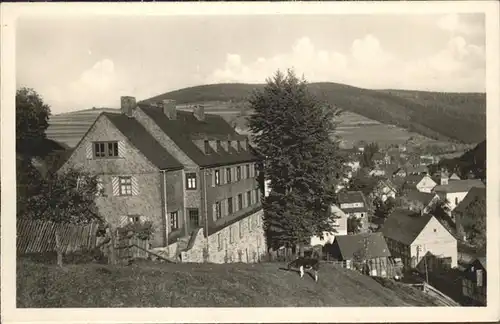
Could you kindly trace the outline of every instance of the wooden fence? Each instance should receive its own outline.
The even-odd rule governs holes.
[[[83,225],[63,224],[59,224],[47,221],[18,219],[17,224],[17,242],[16,246],[18,255],[35,253],[56,252],[55,237],[56,230],[59,230],[63,253],[66,254],[84,250],[90,250],[96,247],[98,223],[94,223]]]

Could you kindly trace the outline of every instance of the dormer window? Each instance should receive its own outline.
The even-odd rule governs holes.
[[[205,154],[210,154],[210,145],[208,140],[205,140],[204,143],[204,148]]]
[[[228,142],[227,140],[227,149],[230,154],[231,143],[230,139]]]
[[[216,146],[217,150],[221,149],[222,148],[221,141],[219,140],[216,141]]]

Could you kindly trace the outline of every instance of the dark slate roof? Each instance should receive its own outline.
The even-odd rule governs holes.
[[[422,202],[424,206],[428,206],[429,204],[436,195],[436,194],[421,192],[417,190],[410,190],[406,193],[406,197],[410,200],[413,201],[417,201]]]
[[[152,163],[161,170],[178,170],[183,168],[183,165],[168,152],[138,121],[125,115],[105,112],[101,114],[108,118],[115,127]]]
[[[481,188],[485,188],[485,187],[484,183],[480,180],[476,179],[469,179],[465,180],[459,180],[449,181],[447,185],[440,185],[436,186],[433,190],[436,192],[446,192],[450,193],[455,192],[467,192],[473,188],[476,187]]]
[[[141,105],[140,107],[165,133],[168,137],[172,139],[181,150],[198,165],[204,167],[209,167],[254,161],[259,159],[248,150],[237,151],[230,147],[230,154],[224,150],[220,152],[212,151],[207,155],[197,147],[193,141],[196,138],[207,138],[207,140],[244,140],[247,138],[239,134],[220,116],[205,113],[205,121],[200,121],[195,118],[192,112],[177,110],[177,120],[171,120],[164,114],[161,108],[147,105]]]
[[[416,215],[414,212],[405,210],[396,210],[388,216],[382,228],[382,232],[384,236],[400,242],[406,245],[410,245],[415,240],[433,216],[428,214],[421,215],[419,214]]]
[[[363,193],[360,191],[344,191],[338,193],[338,200],[339,204],[349,203],[353,203],[362,202],[366,204],[366,202]]]
[[[379,257],[389,257],[391,255],[384,237],[380,232],[375,233],[365,233],[353,235],[340,235],[334,236],[338,246],[343,260],[350,260],[354,259],[355,255],[365,248],[364,240],[367,239],[366,250],[366,258],[371,259]]]
[[[457,212],[460,213],[465,212],[466,209],[473,200],[478,197],[484,197],[486,200],[486,188],[484,187],[482,188],[478,187],[474,187],[470,189],[470,190],[464,198],[456,207],[453,212]]]

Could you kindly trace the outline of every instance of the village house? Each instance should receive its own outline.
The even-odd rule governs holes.
[[[477,199],[482,198],[486,201],[486,187],[472,187],[462,201],[458,204],[451,214],[451,219],[455,222],[457,234],[465,240],[466,236],[464,231],[462,219],[466,216],[467,210],[471,203]],[[475,215],[478,217],[486,217],[486,214],[482,215]]]
[[[330,208],[330,212],[332,216],[330,220],[333,228],[334,228],[334,232],[323,232],[323,240],[318,236],[314,236],[311,238],[310,245],[315,246],[319,245],[323,246],[328,243],[332,244],[336,236],[341,235],[347,235],[347,216],[340,208],[333,204]]]
[[[176,110],[175,101],[167,100],[155,105],[142,103],[137,104],[134,97],[121,97],[121,113],[102,113],[79,142],[63,168],[77,167],[99,176],[99,187],[105,192],[95,200],[101,215],[110,223],[117,227],[133,222],[151,221],[155,229],[150,245],[156,252],[188,262],[199,262],[208,261],[218,263],[235,261],[250,262],[257,261],[260,254],[266,251],[262,222],[261,196],[255,164],[259,161],[250,150],[247,137],[238,134],[221,116],[205,114],[202,106],[194,107],[193,112]]]
[[[403,186],[404,191],[405,190],[417,190],[421,192],[431,193],[433,188],[438,184],[429,176],[427,175],[409,175],[405,178]]]
[[[380,179],[375,185],[372,190],[369,196],[373,199],[378,198],[382,200],[384,203],[388,198],[392,198],[395,199],[398,192],[397,187],[391,180],[387,179]]]
[[[480,188],[485,188],[484,184],[481,180],[477,179],[468,179],[466,180],[457,180],[451,181],[446,184],[438,185],[433,188],[433,192],[437,193],[443,201],[447,201],[450,211],[453,211],[458,205],[466,196],[471,189],[475,187]]]
[[[382,228],[382,232],[393,257],[401,259],[406,269],[411,269],[416,267],[425,255],[429,253],[439,258],[453,268],[457,266],[457,260],[458,256],[457,247],[457,240],[435,217],[429,214],[422,214],[411,211],[398,209],[389,215]]]
[[[374,168],[369,171],[368,175],[372,177],[381,177],[386,175],[386,170],[381,167],[380,165],[376,165]]]
[[[398,168],[393,174],[393,177],[397,177],[402,178],[406,177],[407,175],[406,169],[402,167]]]
[[[433,156],[431,155],[421,155],[420,158],[420,165],[425,166],[435,163],[435,160]]]
[[[427,166],[419,165],[414,165],[408,164],[405,166],[406,170],[406,174],[409,175],[427,175],[428,173],[428,168]]]
[[[435,203],[440,200],[439,196],[435,193],[431,193],[423,192],[416,190],[409,190],[405,192],[404,197],[406,200],[408,205],[408,209],[412,211],[419,211],[423,214],[429,213],[432,209]]]
[[[365,197],[361,191],[344,191],[338,193],[338,201],[340,209],[349,217],[355,217],[361,221],[361,231],[365,233],[368,229],[369,223],[368,211],[369,213],[368,205]]]
[[[337,261],[342,261],[347,269],[358,269],[371,276],[388,277],[394,277],[394,263],[390,260],[391,254],[382,233],[366,233],[351,235],[337,235],[332,245],[326,246],[326,251],[330,257]]]
[[[372,162],[373,160],[374,165],[379,166],[385,164],[389,164],[391,163],[391,159],[390,156],[381,152],[375,152],[372,157]]]
[[[462,273],[462,293],[464,297],[468,300],[469,304],[477,306],[486,306],[487,302],[487,266],[485,257],[481,257],[475,259],[466,266]]]

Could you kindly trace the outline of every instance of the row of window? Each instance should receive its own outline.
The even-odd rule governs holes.
[[[239,210],[246,208],[255,204],[260,201],[260,193],[258,188],[247,191],[245,194],[241,193],[236,196],[236,201],[232,201],[235,199],[232,196],[224,200],[218,201],[214,203],[213,207],[214,215],[214,219],[217,220],[221,219],[223,216],[230,215]]]
[[[261,225],[261,220],[259,215],[252,215],[240,221],[236,224],[238,225],[234,224],[228,227],[229,233],[229,244],[235,243],[238,239],[242,239],[244,235],[244,231],[243,227],[246,221],[248,233],[252,232]],[[218,249],[221,250],[224,248],[224,237],[222,231],[217,234]],[[236,233],[236,229],[238,229],[238,236]],[[260,241],[259,239],[258,245],[260,245]]]
[[[255,177],[255,164],[247,164],[243,166],[229,167],[222,169],[218,169],[214,170],[213,177],[213,186],[219,186],[225,184],[237,182],[242,180],[251,178]],[[186,174],[186,190],[197,190],[198,188],[197,176],[196,172],[190,172]]]
[[[247,179],[255,177],[255,164],[247,164],[243,166],[232,167],[228,167],[224,169],[218,169],[214,170],[213,182],[214,186],[219,186],[223,184],[226,184],[240,181],[244,179]]]
[[[120,176],[112,178],[112,187],[114,196],[132,196],[138,194],[138,186],[136,178],[132,176]],[[96,179],[97,183],[97,190],[96,195],[101,196],[105,194],[104,187],[103,179],[99,177]],[[77,186],[79,185],[80,179],[77,182]]]

